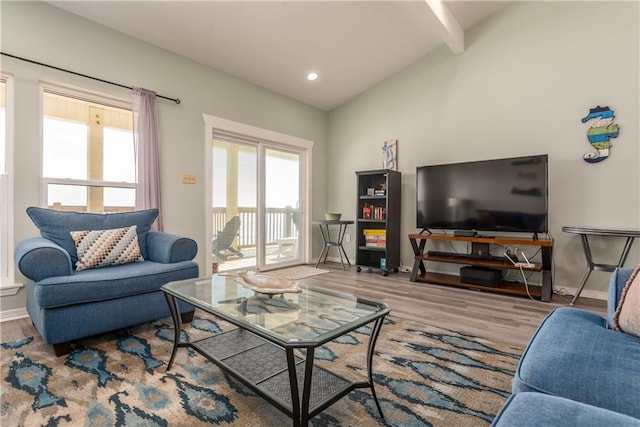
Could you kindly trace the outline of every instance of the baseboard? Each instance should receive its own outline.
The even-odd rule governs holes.
[[[608,301],[608,291],[599,291],[583,289],[581,293],[579,298],[590,298],[594,299]],[[555,287],[555,291],[559,293],[563,291],[567,294],[573,296],[577,292],[577,288],[561,287]]]
[[[19,308],[21,309],[16,309],[0,311],[0,322],[10,321],[24,318],[28,317],[28,314],[26,308]]]

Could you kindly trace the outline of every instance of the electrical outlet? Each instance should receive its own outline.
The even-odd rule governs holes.
[[[345,237],[345,239],[347,243],[351,242],[351,236],[350,234],[346,234]]]
[[[196,175],[192,174],[183,174],[182,177],[182,183],[185,184],[196,184]]]

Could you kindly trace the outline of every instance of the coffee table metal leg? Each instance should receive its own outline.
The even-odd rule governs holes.
[[[368,378],[371,390],[371,392],[378,410],[382,419],[385,420],[384,414],[383,413],[375,391],[375,385],[373,380],[372,369],[372,363],[375,345],[379,335],[382,326],[384,321],[384,316],[376,320],[373,327],[370,338],[369,343],[367,355],[367,366]]]
[[[289,347],[285,349],[290,385],[292,410],[293,426],[298,427],[301,425],[301,411],[299,393],[297,377],[295,355],[294,357],[293,348]]]
[[[176,298],[168,293],[164,294],[168,304],[170,310],[174,325],[174,343],[171,356],[169,361],[167,367],[166,371],[169,371],[171,367],[179,346],[180,346],[181,324],[180,314],[178,310]]]
[[[314,347],[307,347],[306,349],[305,372],[303,390],[302,401],[301,424],[304,427],[308,426],[309,420],[310,401],[312,377],[314,361]]]
[[[314,347],[305,347],[306,353],[304,377],[302,395],[302,399],[300,399],[300,393],[297,375],[295,358],[293,348],[285,348],[289,376],[291,392],[292,412],[293,423],[294,427],[302,426],[307,427],[309,422],[310,403],[312,376],[314,361]]]

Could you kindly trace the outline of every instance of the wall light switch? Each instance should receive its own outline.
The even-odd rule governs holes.
[[[192,174],[183,174],[182,177],[182,183],[185,184],[196,184],[196,175]]]

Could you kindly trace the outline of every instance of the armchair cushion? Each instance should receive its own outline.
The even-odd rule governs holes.
[[[76,270],[79,271],[92,268],[97,268],[144,261],[144,259],[141,255],[136,232],[136,226],[105,230],[97,230],[73,231],[70,233],[75,244],[78,256],[78,261],[76,264]]]
[[[69,253],[72,265],[76,264],[78,257],[74,242],[70,235],[71,231],[116,229],[136,225],[138,241],[143,258],[147,259],[147,247],[146,236],[152,224],[158,216],[158,209],[153,209],[129,212],[106,214],[81,213],[77,212],[64,212],[35,207],[29,207],[26,212],[39,229],[42,236],[56,243]]]
[[[158,291],[160,286],[171,281],[181,280],[187,277],[194,277],[193,270],[197,276],[197,266],[191,261],[169,264],[158,263],[147,260],[143,262],[79,271],[70,276],[52,277],[39,281],[34,287],[33,296],[35,301],[39,307],[46,309],[100,301],[114,300],[119,298]]]

